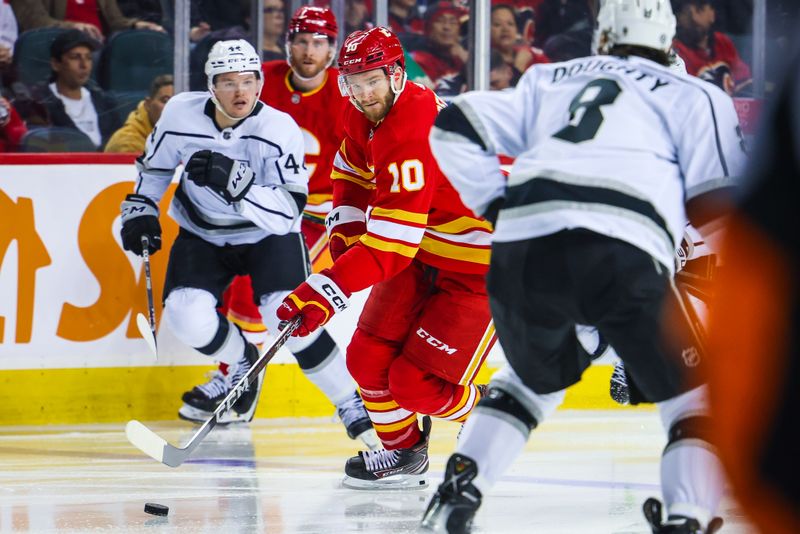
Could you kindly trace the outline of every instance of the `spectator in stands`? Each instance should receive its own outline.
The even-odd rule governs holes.
[[[388,7],[388,25],[401,41],[405,50],[412,50],[420,46],[424,39],[424,20],[419,14],[416,1],[412,0],[389,0]]]
[[[93,62],[92,53],[100,44],[79,30],[73,29],[58,35],[53,42],[50,49],[52,75],[50,83],[35,86],[31,92],[35,101],[40,104],[45,116],[26,116],[29,125],[35,124],[73,128],[83,132],[98,148],[102,147],[111,135],[120,125],[116,110],[117,106],[113,98],[89,83]]]
[[[0,87],[5,83],[8,77],[8,71],[12,64],[14,47],[18,34],[17,22],[12,9],[7,0],[0,0]]]
[[[138,104],[137,108],[130,113],[124,125],[111,136],[105,148],[106,152],[143,153],[147,136],[151,133],[160,116],[166,103],[174,94],[174,84],[172,75],[166,74],[155,77],[151,84],[148,96]]]
[[[715,11],[709,0],[672,0],[672,5],[677,21],[675,38],[673,42],[673,48],[684,61],[688,73],[710,82],[725,90],[730,95],[741,95],[750,90],[752,82],[750,69],[740,57],[731,39],[721,32],[713,31],[712,27],[715,21]]]
[[[500,90],[512,87],[512,81],[514,77],[514,73],[512,67],[503,58],[499,51],[493,49],[490,54],[490,90]]]
[[[465,65],[468,58],[468,52],[460,43],[460,31],[462,20],[467,14],[465,10],[448,1],[442,1],[429,7],[425,15],[425,25],[426,39],[422,47],[412,52],[411,56],[429,76],[435,87],[435,91],[441,96],[450,96],[458,94],[465,89]]]
[[[547,63],[549,58],[540,50],[523,41],[518,28],[515,9],[511,5],[499,3],[492,6],[491,12],[490,41],[492,50],[499,52],[502,58],[510,67],[512,71],[511,85],[515,86],[524,71],[531,65],[535,63]]]
[[[590,55],[592,39],[595,23],[590,0],[543,0],[536,10],[535,15],[535,37],[532,45],[540,47],[551,61],[557,61]],[[569,51],[570,57],[563,57],[557,60],[550,53],[547,41],[552,38],[563,35],[567,38],[558,43],[558,52],[564,53],[568,50],[563,46],[565,41],[570,43]]]
[[[17,150],[21,140],[27,131],[26,126],[15,109],[7,99],[0,97],[0,153],[5,152],[11,152]]]
[[[120,10],[116,0],[10,0],[19,24],[22,31],[43,27],[61,27],[81,30],[90,37],[101,42],[109,35],[114,32],[128,29],[151,30],[165,32],[164,28],[157,24],[143,20],[123,16]]]
[[[356,30],[370,29],[373,25],[370,19],[370,7],[365,0],[346,0],[345,5],[345,36]]]
[[[285,7],[282,0],[264,0],[263,15],[263,39],[262,60],[267,61],[286,58],[286,52],[284,43],[284,39],[286,31],[285,18]]]

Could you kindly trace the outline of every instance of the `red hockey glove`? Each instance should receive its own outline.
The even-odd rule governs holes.
[[[366,215],[361,209],[351,206],[343,205],[335,208],[330,212],[326,218],[326,229],[329,240],[329,248],[334,261],[358,241],[361,236],[367,232],[366,223]]]
[[[333,278],[331,270],[325,269],[320,273],[311,275],[308,279],[285,298],[277,311],[278,318],[283,321],[288,321],[298,315],[302,315],[302,322],[292,335],[300,337],[307,336],[319,327],[325,324],[335,313],[346,309],[349,305],[349,299],[350,293],[343,291]]]

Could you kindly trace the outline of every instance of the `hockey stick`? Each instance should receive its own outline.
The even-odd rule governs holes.
[[[232,407],[245,391],[247,387],[255,383],[258,379],[259,374],[289,338],[294,330],[300,325],[301,317],[297,316],[286,324],[271,345],[264,349],[253,366],[233,388],[214,411],[211,417],[203,423],[199,429],[183,447],[175,447],[137,420],[130,420],[126,426],[126,435],[129,441],[140,450],[154,459],[170,467],[177,467],[182,464],[206,436],[218,423],[221,416]]]
[[[136,317],[136,323],[140,333],[150,348],[156,359],[158,359],[156,335],[156,329],[155,316],[149,253],[149,239],[146,235],[142,235],[141,237],[143,264],[144,262],[146,289],[148,302],[149,320],[145,318],[143,314],[138,313]]]

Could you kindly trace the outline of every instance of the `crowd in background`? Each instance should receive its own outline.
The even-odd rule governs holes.
[[[36,129],[53,128],[76,132],[76,139],[66,139],[67,149],[125,151],[134,145],[109,141],[117,130],[131,131],[152,128],[160,109],[172,93],[171,75],[173,16],[161,10],[173,1],[155,0],[0,0],[0,151],[36,151],[40,145],[51,150],[64,149],[50,137],[46,143],[35,144]],[[562,61],[591,54],[593,32],[599,0],[491,0],[490,85],[494,91],[514,86],[526,69],[535,64]],[[722,87],[732,96],[751,95],[752,0],[671,0],[677,19],[677,34],[672,48],[683,59],[689,73]],[[438,1],[389,0],[389,25],[404,45],[409,79],[428,86],[446,99],[468,89],[469,53],[467,35],[469,16],[466,0]],[[202,68],[211,45],[220,40],[239,38],[253,39],[250,0],[191,0],[190,90],[204,90],[206,83]],[[289,5],[282,0],[263,0],[263,60],[285,59],[284,39]],[[159,44],[163,62],[143,72],[132,70],[133,88],[117,82],[124,76],[130,56],[112,54],[111,50],[122,48],[123,36],[142,49],[142,40],[131,40],[130,33]],[[793,28],[780,27],[799,8],[788,0],[769,0],[769,44],[778,47]],[[372,27],[374,18],[373,0],[345,0],[345,32]],[[32,71],[37,58],[18,59],[19,54],[29,54],[44,38],[47,45],[39,44],[38,73]]]

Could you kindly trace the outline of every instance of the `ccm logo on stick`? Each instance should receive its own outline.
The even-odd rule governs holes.
[[[454,354],[457,350],[457,348],[451,347],[442,341],[436,338],[422,328],[419,328],[416,333],[419,337],[423,339],[430,345],[450,355]]]

